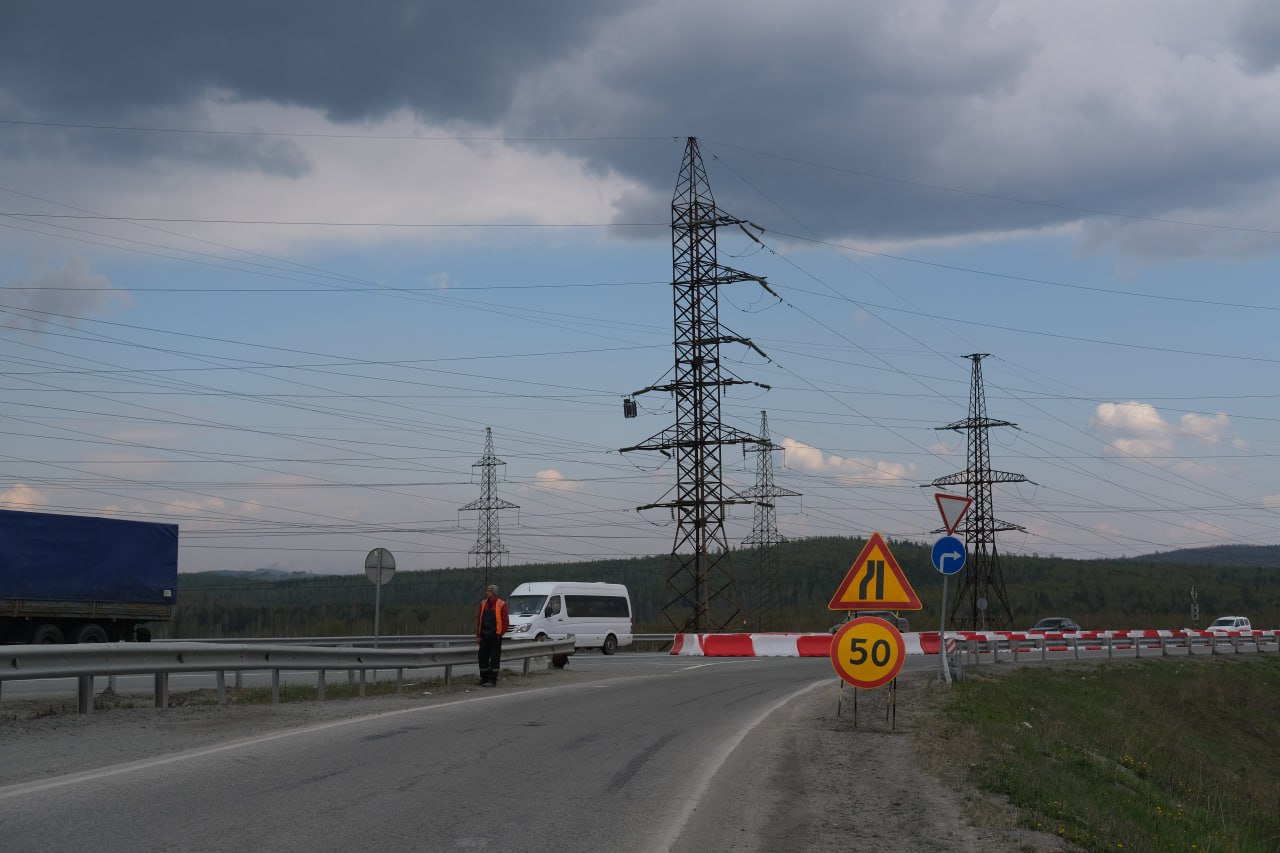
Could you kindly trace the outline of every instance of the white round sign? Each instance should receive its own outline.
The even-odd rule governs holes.
[[[367,556],[364,564],[366,573],[371,582],[377,585],[384,585],[390,581],[395,571],[395,561],[391,551],[380,547],[371,550]]]

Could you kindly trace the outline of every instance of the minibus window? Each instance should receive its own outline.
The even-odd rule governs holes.
[[[561,600],[560,596],[552,596],[548,604],[544,616],[549,617],[559,614],[561,611]]]
[[[630,613],[627,598],[619,596],[597,595],[566,595],[567,615],[572,618],[630,618]]]

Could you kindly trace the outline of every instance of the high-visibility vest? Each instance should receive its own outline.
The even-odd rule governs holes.
[[[495,619],[498,637],[504,635],[510,626],[508,608],[506,602],[499,598],[495,598],[492,604],[495,611]],[[476,636],[480,638],[485,610],[491,605],[487,598],[481,602],[477,618]]]

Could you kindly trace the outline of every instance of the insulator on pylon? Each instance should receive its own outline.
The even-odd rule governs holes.
[[[633,399],[628,397],[623,399],[623,404],[624,418],[636,418],[638,415],[638,407],[636,401]]]

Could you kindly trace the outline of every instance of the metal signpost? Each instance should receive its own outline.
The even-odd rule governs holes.
[[[935,500],[943,520],[947,535],[936,542],[932,550],[932,561],[934,566],[943,576],[941,613],[939,637],[939,652],[942,679],[947,685],[951,684],[945,634],[947,614],[947,582],[950,575],[960,571],[967,560],[967,553],[964,542],[953,535],[972,504],[974,499],[939,493],[935,495]]]
[[[373,636],[375,649],[379,644],[379,627],[381,588],[383,584],[390,582],[395,570],[395,561],[391,552],[384,548],[379,547],[370,551],[366,558],[364,566],[366,574],[375,585],[376,590],[375,595],[374,629]]]

